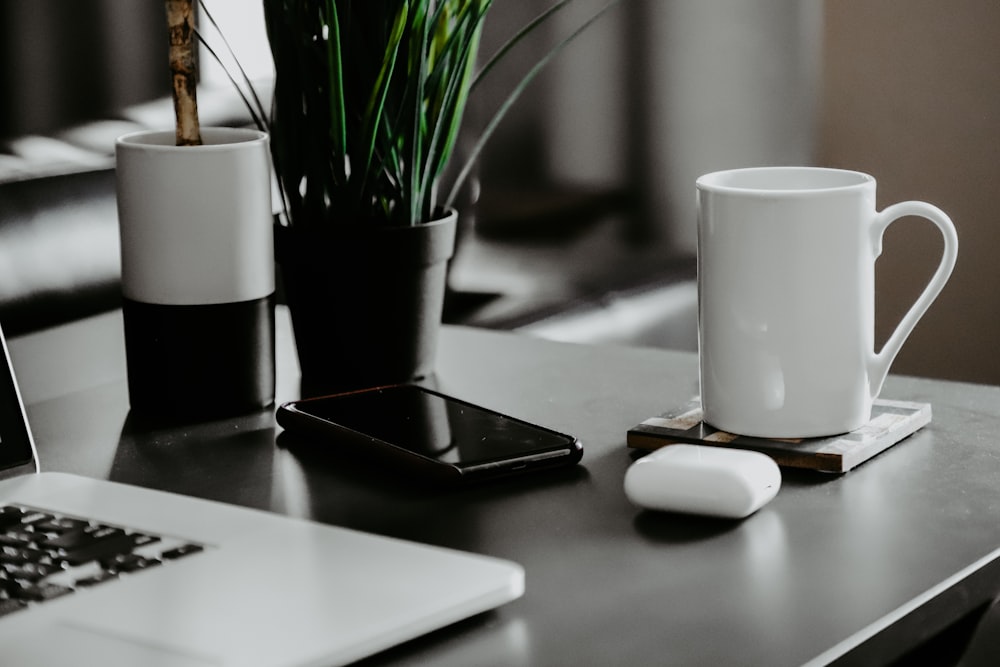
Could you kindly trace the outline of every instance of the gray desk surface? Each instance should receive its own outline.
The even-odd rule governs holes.
[[[373,663],[454,665],[659,664],[722,665],[883,664],[996,595],[1000,581],[1000,388],[890,376],[882,396],[932,403],[932,425],[843,477],[787,471],[777,499],[743,523],[640,512],[623,495],[622,478],[632,459],[625,446],[625,431],[637,422],[693,395],[697,390],[696,355],[652,349],[579,346],[464,328],[444,330],[435,385],[442,391],[580,436],[586,449],[581,467],[566,473],[453,492],[426,492],[399,486],[348,462],[300,457],[285,448],[271,410],[237,419],[174,429],[140,430],[129,422],[120,315],[114,313],[11,341],[12,352],[45,468],[134,483],[306,517],[324,522],[513,559],[527,568],[527,591],[522,600],[376,657]],[[298,397],[297,370],[286,313],[279,309],[279,401]]]

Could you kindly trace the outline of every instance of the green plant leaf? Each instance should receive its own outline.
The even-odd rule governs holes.
[[[440,48],[441,56],[431,78],[437,93],[435,100],[436,106],[430,116],[435,119],[430,143],[423,168],[424,190],[431,193],[425,197],[424,219],[430,219],[436,207],[436,192],[437,182],[447,163],[456,143],[462,123],[484,19],[493,0],[467,0],[456,15],[451,17],[455,24]]]
[[[446,200],[445,206],[452,206],[474,163],[481,151],[509,110],[527,87],[552,59],[586,30],[591,25],[618,4],[622,0],[611,0],[575,30],[559,42],[551,49],[533,66],[504,101],[490,120],[470,152],[463,166],[455,180]],[[545,17],[551,16],[551,11]]]
[[[438,202],[440,180],[457,144],[470,94],[502,59],[507,59],[521,40],[573,0],[558,0],[508,40],[477,73],[476,64],[483,25],[493,0],[320,0],[263,0],[266,24],[277,75],[269,124],[272,153],[287,221],[294,225],[374,223],[411,226],[431,219]],[[476,158],[506,113],[550,59],[619,0],[614,0],[536,63],[504,100],[476,142],[452,187],[445,204],[450,206]]]
[[[326,0],[326,15],[321,20],[323,31],[322,37],[326,45],[327,69],[329,76],[329,92],[330,126],[329,132],[333,143],[333,149],[341,154],[346,154],[347,145],[346,108],[343,73],[343,64],[339,17],[335,0]]]
[[[472,83],[471,89],[474,90],[496,65],[498,65],[517,44],[559,11],[575,0],[560,0],[537,16],[531,21],[520,29],[515,35],[503,44],[476,75]]]
[[[397,10],[385,49],[381,65],[364,114],[362,126],[363,148],[360,196],[364,196],[370,176],[379,131],[383,129],[382,118],[393,77],[409,14],[409,2],[402,0]]]

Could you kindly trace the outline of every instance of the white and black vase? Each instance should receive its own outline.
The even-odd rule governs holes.
[[[274,265],[268,136],[250,129],[202,128],[203,145],[177,147],[173,131],[146,131],[122,136],[116,143],[118,208],[121,245],[123,307],[130,405],[134,416],[159,421],[196,421],[229,417],[273,404],[275,388],[274,335]]]

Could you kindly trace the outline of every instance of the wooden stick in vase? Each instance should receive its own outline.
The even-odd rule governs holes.
[[[193,0],[165,0],[170,44],[169,55],[176,122],[176,146],[202,145],[198,115],[196,87],[195,33]]]

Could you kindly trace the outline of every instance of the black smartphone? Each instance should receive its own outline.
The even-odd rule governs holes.
[[[417,385],[394,385],[284,403],[277,409],[277,421],[288,433],[306,436],[315,444],[317,436],[324,443],[399,466],[415,474],[440,481],[467,482],[574,464],[580,461],[584,449],[577,438],[478,406]]]

